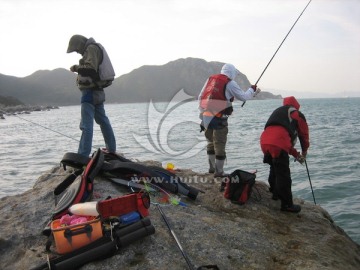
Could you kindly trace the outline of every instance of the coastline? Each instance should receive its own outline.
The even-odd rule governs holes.
[[[59,109],[59,107],[58,106],[42,105],[26,105],[6,106],[1,106],[0,104],[0,119],[5,119],[5,116],[17,115],[26,114],[30,114],[31,112],[40,111],[48,111],[54,109]]]

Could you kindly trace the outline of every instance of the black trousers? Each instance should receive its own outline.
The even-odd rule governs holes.
[[[270,170],[268,180],[270,187],[270,191],[275,194],[280,198],[282,206],[293,206],[293,201],[291,187],[292,182],[290,169],[289,164],[289,156],[287,152],[281,151],[280,155],[276,158],[272,158],[270,154],[266,154],[264,157],[264,163],[268,163],[270,166]]]

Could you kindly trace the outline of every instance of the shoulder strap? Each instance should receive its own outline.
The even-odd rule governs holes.
[[[84,171],[84,176],[88,182],[93,182],[94,178],[97,176],[101,169],[104,162],[104,155],[100,148],[93,154],[93,156],[87,165]]]

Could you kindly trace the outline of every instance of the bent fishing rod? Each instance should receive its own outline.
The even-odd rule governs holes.
[[[282,45],[285,41],[300,18],[311,2],[313,0],[310,0],[305,7],[292,26],[289,31],[284,38],[279,46],[262,72],[260,76],[256,82],[255,85],[257,85],[260,80],[270,64],[281,47]],[[246,101],[245,100],[241,106],[242,108],[245,105]]]

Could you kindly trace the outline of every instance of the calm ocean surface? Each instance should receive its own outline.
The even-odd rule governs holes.
[[[307,161],[315,196],[316,202],[329,212],[337,224],[343,228],[356,242],[360,243],[360,158],[360,123],[358,117],[360,113],[360,98],[345,98],[343,99],[300,99],[301,110],[306,116],[310,129],[310,147]],[[189,168],[199,172],[207,171],[207,166],[204,136],[199,130],[197,103],[181,97],[182,102],[147,104],[106,104],[106,110],[114,129],[117,140],[118,150],[127,157],[142,161],[153,159],[164,163],[171,162],[178,168]],[[80,116],[80,106],[69,106],[54,110],[14,116],[6,116],[6,120],[0,120],[1,139],[0,144],[0,197],[19,194],[31,188],[40,175],[58,165],[64,153],[77,151],[80,134],[79,126]],[[235,104],[234,113],[229,120],[229,132],[227,150],[227,162],[224,169],[229,173],[236,169],[249,170],[257,169],[257,180],[267,181],[268,165],[262,163],[262,154],[259,144],[259,136],[268,117],[274,109],[281,105],[282,100],[268,100],[264,101],[248,101],[242,109],[240,103]],[[291,161],[294,196],[313,203],[313,199],[306,167]],[[94,149],[104,146],[101,133],[97,125],[95,125],[94,138]]]

